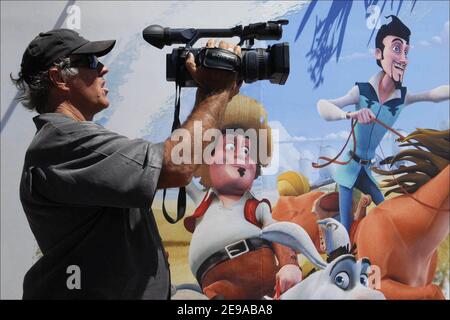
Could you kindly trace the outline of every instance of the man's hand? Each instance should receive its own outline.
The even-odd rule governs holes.
[[[227,90],[230,94],[230,99],[238,93],[242,82],[237,82],[237,72],[205,68],[196,65],[194,57],[192,53],[189,53],[186,62],[186,67],[192,77],[200,86],[200,87],[208,92],[221,91]],[[237,55],[241,56],[241,48],[238,46],[234,46],[222,41],[219,44],[219,48],[229,50],[233,52]],[[209,39],[207,43],[206,47],[211,48],[215,47],[215,40]]]
[[[364,108],[360,110],[355,112],[349,112],[348,114],[348,118],[357,120],[359,123],[364,124],[368,124],[372,122],[376,117],[373,112],[369,109],[368,108]]]
[[[279,271],[276,275],[276,280],[279,284],[281,293],[283,293],[298,283],[302,280],[302,273],[300,269],[297,265],[291,264],[285,264]]]
[[[191,53],[186,61],[186,66],[192,77],[200,86],[197,91],[196,102],[192,112],[188,117],[181,127],[189,132],[192,142],[194,138],[194,122],[199,121],[202,126],[202,133],[212,128],[219,128],[221,124],[221,120],[227,105],[232,98],[239,92],[240,84],[237,80],[238,74],[235,72],[213,69],[204,68],[200,66],[196,66],[194,57]],[[188,162],[181,165],[175,164],[172,158],[172,152],[175,145],[179,143],[178,139],[173,139],[169,138],[165,141],[164,148],[164,159],[162,168],[158,182],[158,188],[168,188],[184,186],[188,184],[191,180],[194,172],[198,166],[194,160],[195,150],[193,141],[191,144],[191,158]],[[219,45],[220,48],[230,50],[240,56],[241,52],[240,46],[233,46],[221,41]],[[209,40],[207,46],[211,48],[215,46],[214,40]]]

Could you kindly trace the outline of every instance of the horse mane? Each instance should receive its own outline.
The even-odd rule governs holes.
[[[401,162],[403,163],[408,162],[413,164],[409,165],[401,164],[397,169],[389,170],[384,170],[377,168],[371,168],[375,172],[382,175],[392,176],[392,179],[384,179],[380,187],[394,187],[385,192],[385,197],[391,193],[397,193],[402,194],[409,193],[413,193],[443,170],[449,164],[450,152],[450,130],[418,129],[399,141],[404,143],[399,147],[415,147],[416,149],[409,148],[401,151],[397,154],[393,156],[385,158],[380,164],[389,164],[391,168],[395,164]]]
[[[337,248],[328,255],[326,262],[329,263],[330,263],[337,258],[342,255],[349,254],[356,256],[357,253],[356,248],[356,242],[351,248],[347,245],[348,246],[341,246]]]

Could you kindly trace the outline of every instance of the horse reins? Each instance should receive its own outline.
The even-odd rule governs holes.
[[[323,156],[319,157],[319,159],[327,161],[326,163],[320,164],[313,162],[311,167],[318,168],[322,168],[327,166],[331,164],[345,165],[351,162],[352,157],[347,161],[343,162],[337,160],[341,155],[344,151],[351,137],[353,137],[353,154],[355,154],[356,146],[356,139],[354,129],[357,123],[357,120],[352,119],[351,127],[351,131],[344,145],[337,155],[333,159]],[[441,210],[440,208],[436,208],[423,202],[415,197],[407,191],[405,187],[398,181],[394,174],[390,174],[396,183],[402,190],[405,195],[411,198],[420,204],[430,209],[435,210]],[[401,133],[389,126],[380,120],[376,118],[371,120],[380,125],[403,140],[406,138]],[[416,149],[423,151],[419,146],[413,145]],[[382,149],[380,144],[380,149],[383,154],[383,157],[385,157]]]
[[[349,164],[352,159],[352,158],[345,162],[336,160],[341,156],[341,155],[344,151],[351,137],[353,137],[353,152],[355,152],[356,148],[356,138],[354,133],[354,129],[357,123],[357,121],[353,119],[352,118],[351,127],[351,131],[344,145],[337,155],[333,158],[324,157],[324,156],[319,157],[320,160],[324,160],[328,162],[321,164],[320,164],[313,162],[312,163],[312,167],[317,168],[322,168],[334,163],[335,164],[344,165]]]

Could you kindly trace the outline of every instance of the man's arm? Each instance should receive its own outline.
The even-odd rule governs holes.
[[[344,96],[336,99],[330,100],[322,99],[318,101],[317,105],[317,109],[321,117],[327,121],[333,121],[347,119],[347,112],[341,109],[349,105],[356,104],[358,101],[359,94],[359,90],[357,86],[355,86]]]
[[[353,119],[357,120],[360,124],[367,124],[376,118],[372,111],[367,108],[363,108],[357,111],[353,112],[346,112],[341,109],[349,105],[358,103],[359,97],[359,88],[355,85],[346,95],[340,98],[332,100],[328,100],[322,99],[318,101],[317,106],[318,111],[321,117],[327,121],[332,121],[348,119]]]
[[[172,150],[179,142],[174,141],[170,138],[165,141],[163,165],[158,183],[158,188],[166,188],[184,186],[188,184],[191,180],[194,172],[198,165],[194,165],[194,121],[200,121],[203,133],[210,128],[219,128],[227,104],[239,91],[240,84],[237,81],[237,74],[232,72],[220,70],[208,70],[204,68],[196,66],[193,55],[191,53],[186,62],[186,67],[195,81],[200,84],[197,91],[196,102],[193,111],[185,122],[181,127],[187,131],[191,139],[191,160],[189,164],[175,164],[171,158]],[[225,49],[232,50],[238,55],[242,54],[239,46],[234,47],[222,41],[218,46]],[[209,40],[206,47],[214,47],[214,40]]]
[[[450,89],[449,85],[443,85],[426,92],[415,94],[407,94],[405,100],[405,106],[408,105],[418,102],[422,102],[426,101],[433,102],[437,103],[442,101],[449,100],[450,94]]]
[[[194,122],[197,121],[201,122],[202,132],[212,128],[217,128],[220,124],[222,117],[231,95],[229,89],[224,91],[208,95],[204,93],[203,89],[199,88],[197,96],[202,95],[205,97],[197,101],[193,111],[181,128],[186,129],[186,133],[190,135],[191,147],[191,158],[189,164],[175,164],[172,159],[172,150],[179,142],[170,138],[165,141],[164,148],[164,156],[163,165],[158,184],[158,188],[167,188],[187,185],[192,178],[193,173],[197,167],[194,163],[194,147],[193,139],[199,137],[194,137]]]

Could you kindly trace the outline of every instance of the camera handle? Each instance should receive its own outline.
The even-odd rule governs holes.
[[[186,208],[186,191],[185,187],[180,187],[179,189],[177,203],[177,208],[176,219],[172,218],[166,209],[165,205],[166,189],[165,187],[163,191],[162,211],[165,218],[169,223],[174,224],[183,218],[185,214]],[[172,132],[179,128],[181,124],[179,117],[180,113],[180,101],[181,91],[179,69],[177,65],[176,81],[175,84],[176,85],[175,104],[175,108],[173,121],[172,128],[171,132]]]

